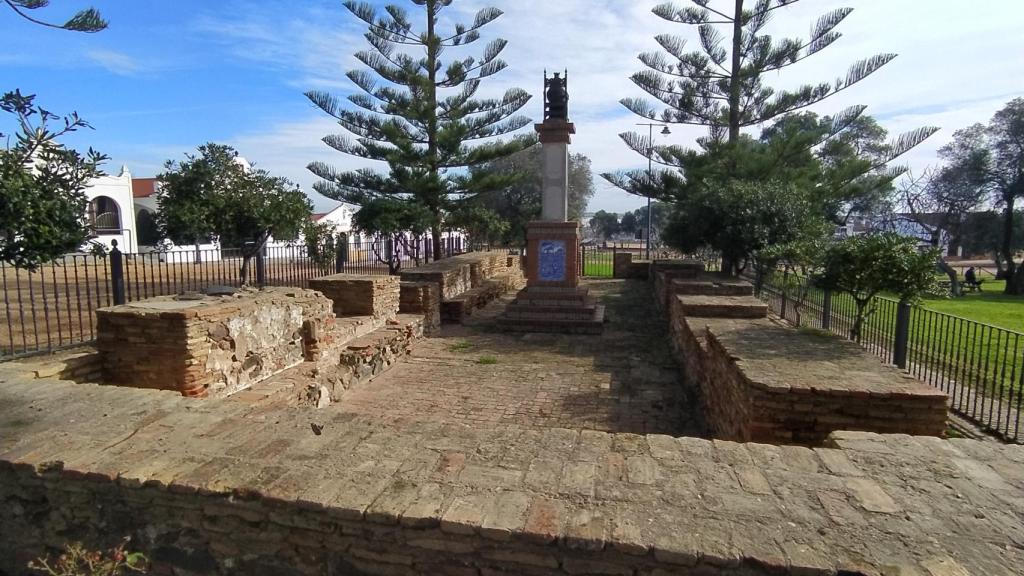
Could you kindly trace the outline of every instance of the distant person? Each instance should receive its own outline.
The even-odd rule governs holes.
[[[977,274],[975,269],[972,265],[972,267],[968,268],[964,275],[965,279],[965,285],[972,290],[981,291],[982,281],[977,278]]]

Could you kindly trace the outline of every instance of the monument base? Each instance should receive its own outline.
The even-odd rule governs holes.
[[[528,224],[526,268],[527,287],[521,291],[499,319],[499,324],[507,330],[521,332],[547,332],[581,334],[599,334],[603,331],[604,307],[597,304],[585,288],[579,287],[580,266],[579,257],[580,235],[578,222],[553,222],[539,221]]]

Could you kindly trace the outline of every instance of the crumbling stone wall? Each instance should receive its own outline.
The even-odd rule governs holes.
[[[400,306],[400,297],[399,278],[394,276],[341,274],[337,274],[309,280],[310,287],[322,293],[333,302],[334,313],[339,317],[354,316],[370,316],[377,319],[386,320],[397,316]]]
[[[97,310],[98,328],[97,347],[102,357],[103,379],[106,383],[122,386],[175,390],[187,396],[220,396],[234,393],[300,362],[315,359],[331,341],[334,321],[330,301],[315,291],[290,288],[268,288],[261,290],[242,290],[231,296],[204,297],[193,301],[182,301],[172,297],[163,297]]]
[[[402,282],[421,282],[432,283],[438,286],[441,299],[440,314],[442,322],[460,322],[474,310],[485,305],[506,292],[521,288],[525,281],[522,270],[522,259],[518,256],[511,256],[503,251],[466,253],[403,271]]]
[[[425,334],[430,335],[438,333],[441,327],[441,305],[440,290],[438,285],[430,282],[412,282],[402,281],[400,287],[400,314],[423,314],[423,330]]]

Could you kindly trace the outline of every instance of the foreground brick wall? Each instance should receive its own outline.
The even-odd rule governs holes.
[[[309,280],[310,288],[322,293],[333,302],[334,313],[339,317],[352,316],[370,316],[377,319],[392,319],[398,314],[400,306],[400,296],[399,279],[393,276],[336,274]]]
[[[120,386],[174,390],[188,396],[227,395],[246,388],[257,382],[305,360],[313,360],[331,341],[334,321],[330,301],[315,291],[289,288],[269,288],[262,290],[243,290],[228,297],[206,297],[199,301],[179,301],[172,297],[164,297],[98,310],[97,347],[102,358],[103,381]]]

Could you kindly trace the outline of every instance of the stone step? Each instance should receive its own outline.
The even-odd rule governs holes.
[[[753,296],[753,285],[748,282],[728,277],[716,275],[702,275],[695,279],[676,279],[671,282],[671,289],[675,294],[684,295],[730,296]]]
[[[526,317],[505,315],[498,319],[499,326],[507,330],[517,332],[532,332],[582,334],[601,334],[603,330],[605,307],[597,304],[589,317],[559,318],[549,314],[526,315]]]
[[[591,317],[596,309],[596,304],[590,303],[582,305],[574,303],[564,304],[530,303],[528,304],[517,301],[510,304],[506,309],[506,315],[513,316],[528,314],[538,314],[543,315],[547,314],[558,315],[574,315],[582,317]]]
[[[689,317],[738,318],[763,318],[768,316],[768,308],[767,304],[752,296],[715,296],[693,295],[677,295],[676,299],[683,315]]]

